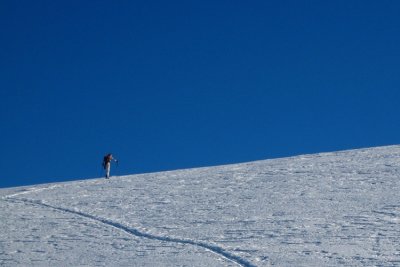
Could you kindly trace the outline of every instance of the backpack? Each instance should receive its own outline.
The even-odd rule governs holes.
[[[112,158],[111,154],[106,154],[108,155],[104,156],[102,165],[105,170],[107,163],[111,162],[111,156]]]

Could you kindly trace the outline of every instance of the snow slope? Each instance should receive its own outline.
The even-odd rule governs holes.
[[[0,266],[400,266],[400,146],[384,147],[309,155],[223,166],[119,177],[25,187],[4,189],[0,190]]]

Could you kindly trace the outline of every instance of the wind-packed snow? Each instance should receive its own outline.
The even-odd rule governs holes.
[[[0,266],[400,266],[400,146],[385,147],[309,155],[223,166],[128,176],[63,183],[4,189],[0,190]]]

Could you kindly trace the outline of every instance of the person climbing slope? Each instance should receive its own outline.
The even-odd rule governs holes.
[[[114,158],[113,157],[111,153],[108,153],[108,154],[104,156],[102,165],[106,173],[105,172],[105,177],[107,180],[110,176],[110,174],[111,162],[113,161],[117,163],[118,163],[118,160]]]

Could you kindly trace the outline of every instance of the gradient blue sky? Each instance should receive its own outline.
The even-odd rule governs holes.
[[[400,143],[399,101],[400,97],[400,1],[218,1],[0,1],[0,144],[2,156],[0,163],[0,187],[4,187],[98,177],[102,174],[100,164],[104,153],[111,152],[121,161],[118,167],[111,172],[120,175],[249,161],[302,154]]]

